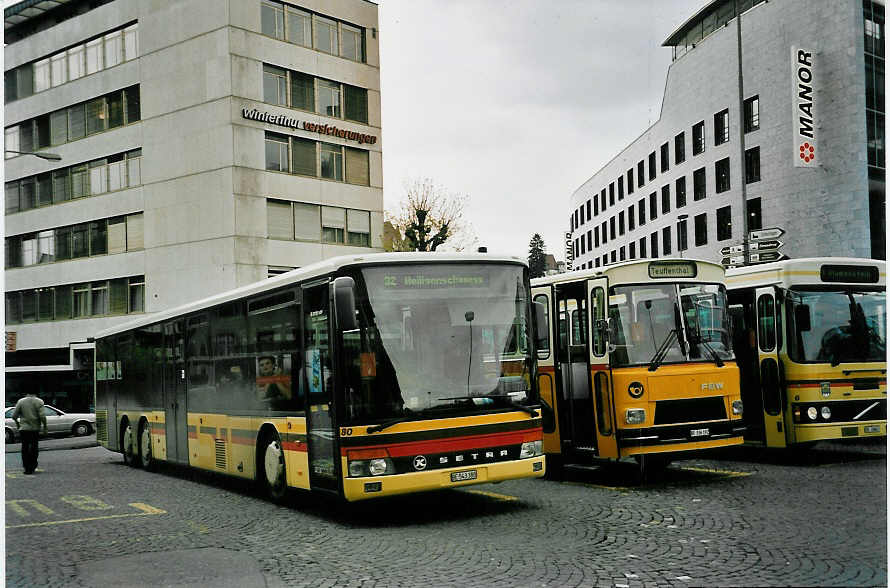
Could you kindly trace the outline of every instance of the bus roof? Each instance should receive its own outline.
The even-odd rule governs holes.
[[[794,286],[834,284],[839,285],[871,285],[884,286],[886,282],[886,262],[881,260],[858,258],[834,257],[815,257],[784,260],[762,264],[728,269],[726,273],[726,284],[728,289],[737,289],[743,287],[778,285],[787,288]],[[867,268],[870,267],[877,268],[877,275],[870,276],[860,275],[861,279],[857,279],[856,273],[832,271],[847,268]]]
[[[622,281],[638,280],[649,281],[649,268],[652,264],[665,266],[672,265],[680,266],[686,264],[694,263],[699,268],[708,268],[708,276],[712,275],[711,272],[719,272],[722,282],[723,267],[719,264],[707,260],[684,258],[666,258],[662,259],[647,259],[622,262],[602,267],[567,272],[533,279],[530,285],[535,286],[551,285],[568,282],[572,282],[582,279],[597,277],[615,277]]]
[[[334,257],[263,280],[151,314],[104,329],[96,334],[95,339],[106,337],[138,327],[152,324],[231,301],[273,290],[289,284],[298,283],[331,274],[345,267],[399,264],[477,262],[515,264],[527,266],[527,261],[521,257],[483,253],[395,252],[391,253],[374,253]]]

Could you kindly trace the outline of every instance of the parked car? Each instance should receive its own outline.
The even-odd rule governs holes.
[[[66,413],[50,405],[44,405],[44,414],[46,415],[48,434],[62,436],[72,435],[77,436],[83,436],[91,434],[95,429],[96,414],[92,413]],[[15,443],[18,436],[18,428],[12,418],[14,407],[6,407],[5,412],[5,435],[6,443]]]

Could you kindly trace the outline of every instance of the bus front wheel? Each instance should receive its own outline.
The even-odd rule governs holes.
[[[279,503],[283,502],[286,495],[287,488],[284,455],[279,438],[276,436],[267,437],[262,453],[261,474],[263,477],[263,483],[265,491],[269,498],[275,503]]]
[[[123,459],[126,464],[134,467],[138,466],[138,459],[137,450],[134,441],[134,435],[132,427],[128,422],[124,428],[122,433],[121,440]]]
[[[139,449],[140,464],[145,470],[150,471],[154,469],[155,463],[152,452],[151,425],[144,421],[141,426]]]

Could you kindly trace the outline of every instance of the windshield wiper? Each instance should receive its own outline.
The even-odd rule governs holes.
[[[459,397],[439,398],[436,400],[464,400],[487,399],[496,399],[501,400],[509,406],[527,413],[533,417],[537,417],[538,413],[537,410],[515,402],[509,399],[509,397],[504,395],[499,395],[489,394],[491,395],[477,396],[465,396]]]
[[[416,414],[419,414],[405,408],[405,413],[401,416],[392,419],[376,425],[372,425],[367,428],[367,433],[370,434],[379,432],[397,424],[403,422],[413,419]]]
[[[666,356],[669,349],[674,340],[677,335],[677,329],[671,329],[666,338],[658,349],[653,357],[650,361],[650,364],[648,370],[653,372],[657,370],[663,360]]]
[[[724,363],[717,352],[701,337],[698,342],[705,347],[705,348],[709,353],[714,361],[717,367],[723,367]]]

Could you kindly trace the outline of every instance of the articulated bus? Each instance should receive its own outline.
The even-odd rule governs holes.
[[[97,335],[95,360],[97,435],[101,446],[123,454],[125,462],[148,469],[161,460],[256,481],[274,501],[282,501],[290,488],[314,490],[352,500],[544,475],[541,417],[534,373],[534,346],[527,266],[520,258],[480,255],[409,253],[339,257],[107,330]]]
[[[643,473],[665,467],[679,453],[742,444],[744,432],[738,370],[732,354],[723,267],[709,262],[693,260],[640,260],[531,280],[533,301],[547,306],[549,340],[538,348],[538,383],[543,415],[544,449],[552,474],[558,464],[587,464],[595,458],[636,458]]]
[[[885,261],[845,258],[810,258],[786,260],[753,266],[733,268],[727,271],[727,284],[735,336],[734,346],[741,373],[743,398],[746,410],[747,442],[768,446],[804,448],[822,440],[886,435],[886,347],[887,325]]]

